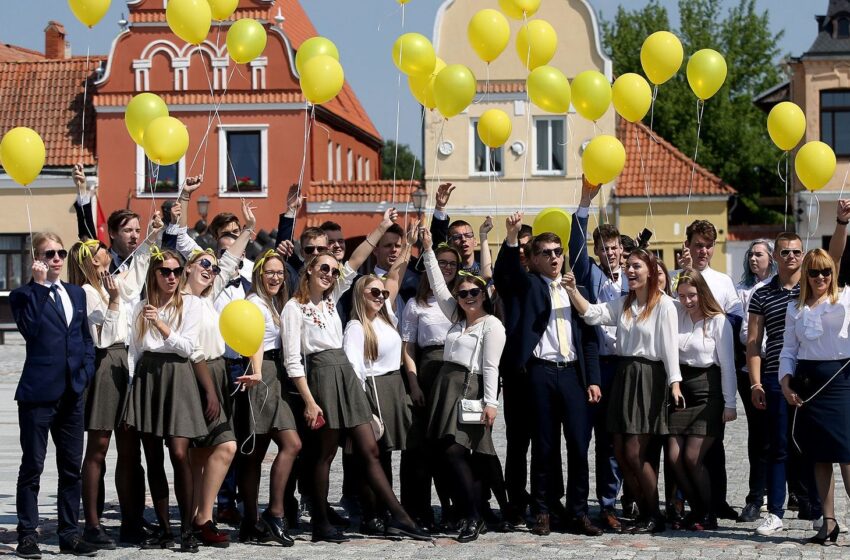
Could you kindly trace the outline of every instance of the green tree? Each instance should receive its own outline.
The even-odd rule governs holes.
[[[422,164],[406,144],[399,144],[396,151],[396,143],[392,140],[387,140],[381,150],[382,165],[381,178],[385,180],[393,180],[395,171],[395,180],[410,180],[411,178],[421,181],[424,179]]]
[[[783,77],[775,61],[779,55],[777,44],[783,33],[775,35],[770,31],[768,11],[757,13],[754,0],[743,0],[724,14],[719,0],[679,0],[680,21],[678,29],[671,29],[667,11],[657,0],[653,0],[642,9],[630,10],[620,7],[613,19],[602,23],[603,39],[613,59],[615,75],[632,72],[643,74],[640,62],[640,49],[644,39],[657,30],[671,30],[680,38],[686,55],[682,68],[673,79],[659,87],[651,123],[655,131],[690,157],[694,154],[697,124],[697,101],[688,84],[686,76],[687,57],[701,48],[713,48],[725,56],[728,70],[726,82],[719,92],[705,103],[697,161],[737,189],[741,203],[733,218],[736,223],[781,222],[783,213],[768,209],[758,202],[761,197],[784,196],[784,188],[775,171],[780,154],[770,141],[766,128],[766,114],[752,103],[756,95],[779,83]],[[644,120],[650,125],[650,115]]]

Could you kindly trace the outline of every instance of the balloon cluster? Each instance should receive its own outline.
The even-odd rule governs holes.
[[[179,161],[186,153],[189,143],[188,131],[181,121],[170,116],[166,103],[156,94],[146,92],[137,95],[132,98],[125,111],[125,124],[130,135],[134,142],[143,148],[149,160],[160,165],[170,165]]]
[[[836,157],[831,147],[821,141],[811,141],[802,146],[797,153],[794,161],[796,174],[805,188],[813,192],[822,188],[832,179],[836,168]],[[787,153],[794,149],[804,137],[806,128],[806,118],[800,107],[791,102],[781,102],[772,108],[767,119],[767,127],[770,138],[779,149]]]
[[[334,43],[325,37],[314,37],[305,41],[297,50],[295,64],[299,74],[302,91],[306,99],[316,105],[328,102],[337,96],[344,84],[344,73],[339,61],[339,52]]]

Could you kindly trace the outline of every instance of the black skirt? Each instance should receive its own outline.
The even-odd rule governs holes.
[[[407,449],[406,443],[411,422],[411,412],[412,404],[406,390],[400,371],[396,371],[383,375],[367,377],[365,391],[368,400],[373,414],[382,419],[384,426],[384,434],[378,443],[380,448],[385,451]],[[378,401],[374,398],[377,390]]]
[[[717,437],[722,435],[724,401],[722,391],[720,366],[714,365],[706,368],[692,367],[681,363],[680,368],[683,379],[679,386],[685,400],[686,408],[679,410],[671,410],[669,418],[669,434],[674,435],[697,435]]]
[[[850,463],[850,364],[834,376],[848,362],[844,360],[822,361],[806,360],[799,360],[793,380],[793,384],[800,397],[805,400],[817,394],[796,411],[796,421],[793,433],[794,440],[808,460],[818,463]]]
[[[639,357],[621,356],[618,362],[617,370],[612,384],[607,414],[607,428],[610,433],[638,435],[644,434],[665,435],[669,434],[668,421],[668,392],[666,371],[662,362]]]
[[[308,355],[307,360],[307,384],[314,399],[322,410],[326,426],[331,429],[352,428],[359,425],[369,423],[372,419],[372,411],[360,381],[342,349],[332,349]]]
[[[200,448],[212,447],[224,443],[236,440],[232,419],[232,401],[230,395],[230,387],[229,372],[223,357],[206,361],[216,395],[220,404],[220,413],[218,418],[208,423],[209,434],[205,437],[192,441],[193,447]]]
[[[496,455],[492,439],[491,427],[480,424],[462,424],[458,422],[457,404],[461,398],[478,399],[483,398],[484,386],[480,374],[469,374],[469,384],[464,396],[464,384],[469,371],[463,366],[450,362],[444,362],[432,387],[429,403],[429,411],[427,435],[430,440],[440,440],[448,438],[468,449],[475,452],[488,455]]]
[[[431,392],[433,384],[443,364],[444,346],[440,345],[418,349],[417,382],[426,399],[424,408],[412,407],[412,419],[406,443],[408,449],[420,448],[426,444],[427,440],[426,436],[428,421],[428,415],[431,403]]]
[[[96,369],[94,377],[86,389],[85,398],[85,424],[86,430],[95,430],[112,431],[118,428],[123,419],[129,390],[129,374],[127,358],[128,353],[124,343],[119,343],[106,348],[97,348],[96,353]]]

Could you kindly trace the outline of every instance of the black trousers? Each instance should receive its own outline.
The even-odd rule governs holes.
[[[59,401],[47,403],[18,402],[18,412],[22,455],[16,490],[16,508],[19,521],[17,527],[19,542],[23,537],[36,534],[39,520],[38,497],[40,489],[40,478],[43,471],[47,448],[47,438],[49,432],[55,445],[58,476],[57,505],[58,519],[58,533],[61,539],[67,539],[78,533],[78,525],[81,496],[81,467],[83,454],[84,426],[83,397],[67,389]]]
[[[768,432],[766,411],[756,409],[752,402],[749,375],[745,372],[739,371],[737,377],[739,394],[743,403],[747,420],[748,431],[747,440],[747,449],[749,464],[749,489],[746,499],[747,504],[751,503],[761,507],[764,503],[764,498],[766,494],[768,443],[766,435]]]

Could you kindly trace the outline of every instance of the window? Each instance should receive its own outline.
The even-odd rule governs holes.
[[[347,149],[347,180],[351,182],[354,178],[354,166],[353,153],[351,149]]]
[[[836,37],[843,39],[850,38],[850,19],[846,18],[839,18],[836,23]]]
[[[565,175],[565,119],[561,117],[546,117],[544,118],[535,118],[534,122],[535,134],[534,140],[535,160],[534,174],[542,175]]]
[[[0,291],[8,291],[19,287],[28,281],[32,262],[29,247],[29,236],[25,234],[1,234],[0,239]]]
[[[356,180],[358,181],[362,181],[363,179],[363,161],[362,157],[358,155],[357,158],[357,167]]]
[[[367,158],[365,165],[365,180],[370,182],[371,178],[371,160]]]
[[[333,181],[333,142],[329,140],[328,144],[327,155],[327,181]]]
[[[175,197],[179,190],[180,186],[185,179],[185,157],[175,164],[159,166],[148,159],[141,147],[137,145],[136,164],[136,195],[143,198],[166,197]]]
[[[341,145],[337,143],[336,148],[336,181],[341,182],[342,180],[342,172]]]
[[[503,175],[503,147],[492,149],[485,145],[480,139],[477,132],[478,119],[473,119],[471,123],[471,130],[472,140],[471,144],[473,151],[471,155],[471,166],[470,175],[475,176],[498,175]]]
[[[267,192],[268,176],[268,125],[224,125],[220,127],[219,144],[219,195],[224,197],[233,196],[265,196]]]
[[[825,90],[820,93],[821,111],[821,140],[832,147],[837,156],[850,156],[850,90]]]

